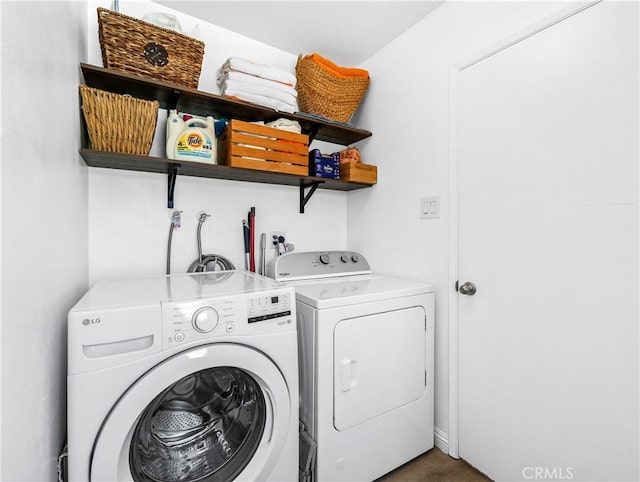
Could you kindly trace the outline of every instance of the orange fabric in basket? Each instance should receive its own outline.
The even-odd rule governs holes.
[[[345,78],[352,77],[361,77],[368,78],[369,74],[367,70],[356,68],[350,68],[338,66],[329,60],[316,53],[310,55],[306,55],[304,59],[310,59],[334,75]]]

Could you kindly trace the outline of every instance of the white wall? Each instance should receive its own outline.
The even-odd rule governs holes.
[[[0,253],[2,253],[2,164],[1,160],[2,146],[2,134],[1,123],[0,125]],[[0,255],[0,348],[2,345],[2,267],[2,258]],[[2,434],[2,357],[0,353],[0,434]],[[2,475],[2,438],[0,435],[0,479]],[[0,116],[2,111],[2,75],[0,75]],[[0,66],[2,66],[2,40],[0,35]],[[2,9],[0,6],[0,27],[2,24]]]
[[[100,65],[94,6],[78,2],[0,2],[2,82],[1,241],[2,414],[2,480],[51,480],[64,431],[66,346],[66,312],[92,280],[164,272],[165,248],[169,219],[166,207],[166,177],[161,175],[86,168],[79,155],[77,88],[79,60]],[[290,187],[179,177],[176,192],[177,208],[184,210],[184,224],[174,235],[174,271],[183,270],[195,257],[195,213],[205,208],[215,216],[203,228],[204,251],[223,254],[242,267],[242,243],[240,223],[250,205],[258,208],[258,231],[285,230],[298,249],[355,249],[364,253],[377,271],[435,283],[438,290],[436,305],[436,426],[447,433],[447,327],[449,287],[447,283],[448,68],[566,5],[561,2],[506,3],[449,2],[363,64],[372,74],[371,89],[354,123],[372,130],[375,136],[359,144],[365,161],[379,165],[379,184],[373,188],[346,194],[319,190],[307,206],[305,214],[298,214],[298,190]],[[226,31],[197,22],[207,44],[200,89],[216,92],[213,73],[228,55],[247,56],[285,68],[292,68],[295,56]],[[442,218],[420,221],[418,214],[419,197],[438,193],[442,200]],[[14,120],[19,112],[37,113],[40,123],[30,131],[30,142],[24,142],[25,126]],[[145,7],[145,3],[120,2],[126,14]],[[186,31],[197,23],[181,16]],[[38,454],[41,461],[34,463],[33,454]]]
[[[297,188],[179,177],[176,194],[176,208],[184,210],[183,227],[174,234],[173,269],[180,272],[196,257],[195,232],[197,212],[204,209],[215,215],[203,228],[204,251],[223,254],[242,267],[242,243],[240,221],[249,207],[255,204],[258,212],[258,231],[285,230],[298,249],[354,249],[366,255],[376,271],[436,283],[436,426],[446,435],[448,428],[448,276],[448,217],[449,69],[528,26],[564,8],[568,2],[447,2],[361,65],[371,72],[372,85],[353,123],[374,132],[373,137],[358,144],[366,162],[379,165],[378,184],[373,188],[344,194],[318,190],[303,215],[297,213]],[[166,177],[161,175],[92,169],[89,175],[89,251],[90,279],[158,273],[164,271],[169,218],[166,206]],[[226,30],[175,12],[187,32],[197,25],[207,45],[199,89],[217,92],[213,74],[226,57],[235,54],[293,70],[294,56]],[[442,202],[440,220],[419,220],[419,198],[439,194]],[[88,39],[89,63],[101,65],[95,22],[95,7],[88,7],[89,34]],[[149,11],[165,11],[163,6],[142,2],[120,2],[123,13],[139,16]],[[162,155],[163,119],[162,112],[152,154]]]
[[[78,103],[79,62],[85,55],[83,44],[86,6],[81,2],[5,2],[0,2],[1,15],[2,77],[2,182],[1,186],[2,252],[1,264],[2,366],[2,480],[24,481],[55,480],[57,457],[65,436],[66,412],[66,314],[87,286],[87,170],[79,156]]]
[[[423,20],[366,61],[362,66],[370,71],[372,79],[371,86],[357,120],[359,125],[372,131],[374,136],[362,144],[363,161],[378,164],[378,184],[372,189],[350,193],[348,199],[348,248],[364,252],[376,271],[436,283],[436,425],[446,440],[448,431],[448,306],[452,285],[448,279],[448,221],[449,67],[459,64],[537,21],[565,7],[567,2],[447,2]],[[419,199],[431,195],[441,195],[441,219],[423,220],[419,219]]]
[[[203,252],[220,254],[230,259],[238,268],[244,268],[244,254],[241,222],[252,205],[257,211],[256,232],[284,231],[297,250],[346,249],[346,193],[319,189],[307,205],[305,214],[298,214],[299,189],[295,187],[186,177],[178,176],[175,195],[175,208],[183,211],[183,226],[173,234],[172,272],[184,272],[197,255],[196,240],[197,213],[205,210],[214,216],[202,226]],[[166,202],[167,175],[130,172],[95,168],[89,170],[89,265],[91,282],[101,279],[165,273],[166,247],[170,220]],[[184,32],[190,32],[196,25],[206,46],[199,88],[204,91],[219,93],[215,80],[217,70],[229,56],[237,56],[291,71],[295,65],[296,56],[150,2],[121,2],[120,12],[138,17],[150,12],[165,11],[176,14]],[[99,5],[109,7],[109,1],[91,3],[88,9],[88,63],[101,66],[102,62],[98,40],[95,8]],[[164,134],[166,113],[161,110],[151,155],[164,156]],[[273,257],[275,251],[271,250],[268,257]]]

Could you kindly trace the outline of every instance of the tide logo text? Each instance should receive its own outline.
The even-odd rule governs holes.
[[[202,146],[203,146],[204,141],[202,137],[196,134],[191,134],[193,135],[189,135],[187,141],[189,146],[193,148],[198,148]]]

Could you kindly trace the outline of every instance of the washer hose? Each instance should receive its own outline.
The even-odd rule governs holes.
[[[171,256],[172,235],[175,228],[173,221],[172,221],[170,226],[168,238],[167,252],[166,265],[166,274],[168,275],[170,274]]]
[[[198,258],[192,262],[187,271],[188,272],[222,271],[234,270],[236,269],[234,264],[228,259],[222,256],[215,254],[202,254],[201,233],[202,225],[210,215],[206,213],[201,213],[199,219],[197,230],[197,238]]]
[[[167,276],[170,274],[171,260],[171,251],[173,231],[181,225],[181,215],[182,211],[178,210],[174,210],[171,214],[171,223],[169,231],[167,247],[166,272]]]

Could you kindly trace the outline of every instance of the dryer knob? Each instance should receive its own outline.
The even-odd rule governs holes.
[[[351,258],[354,263],[355,263],[359,262],[360,258],[357,254],[353,254]]]
[[[213,330],[218,325],[219,316],[216,310],[210,307],[202,307],[193,314],[192,321],[193,328],[197,331],[201,333],[207,333]]]
[[[347,263],[349,259],[349,257],[348,256],[343,254],[340,258],[343,263]]]
[[[320,255],[319,259],[322,264],[326,265],[330,263],[330,258],[329,254],[324,253]]]

